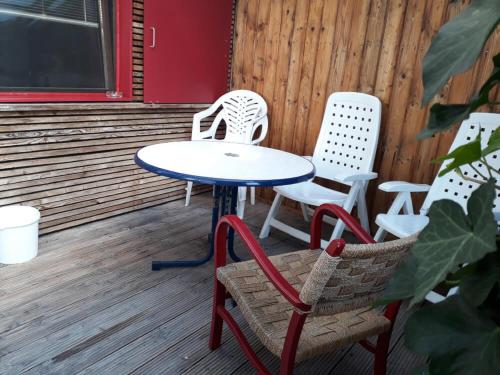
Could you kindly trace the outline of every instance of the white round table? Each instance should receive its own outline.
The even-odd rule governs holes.
[[[293,184],[309,180],[314,177],[315,172],[314,165],[308,160],[302,157],[279,150],[251,145],[213,141],[193,141],[171,142],[147,146],[139,150],[135,156],[135,162],[141,167],[156,174],[173,178],[201,183],[215,185],[214,204],[212,212],[212,232],[210,253],[205,257],[198,260],[174,261],[153,261],[153,271],[166,267],[195,266],[208,262],[213,255],[213,239],[216,225],[220,216],[227,214],[235,214],[236,208],[238,186],[273,186]],[[233,234],[231,230],[228,242],[228,251],[233,260],[239,260],[233,250]]]

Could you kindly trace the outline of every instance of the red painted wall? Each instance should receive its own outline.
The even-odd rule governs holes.
[[[144,101],[158,103],[210,103],[227,91],[232,17],[232,0],[145,0],[144,5]]]

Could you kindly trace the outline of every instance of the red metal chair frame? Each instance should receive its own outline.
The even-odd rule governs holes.
[[[262,248],[243,221],[235,215],[229,215],[221,218],[216,228],[215,241],[215,270],[226,265],[227,237],[229,228],[234,229],[238,234],[259,266],[276,288],[295,308],[290,321],[281,357],[280,374],[293,374],[296,352],[303,326],[308,315],[311,311],[311,306],[301,301],[299,297],[299,293],[281,274],[270,261]],[[253,350],[236,322],[225,307],[225,299],[229,296],[223,284],[215,277],[213,310],[209,346],[212,351],[221,345],[223,321],[226,323],[237,339],[243,351],[254,368],[261,374],[271,374],[257,356]],[[354,218],[341,207],[333,204],[324,204],[316,209],[311,222],[311,234],[310,249],[316,249],[320,247],[322,223],[323,216],[327,214],[341,219],[358,239],[364,243],[375,243],[374,239],[368,234]],[[391,322],[390,329],[378,336],[376,345],[364,339],[358,343],[375,355],[374,374],[381,375],[386,373],[386,364],[391,334],[401,303],[401,301],[388,304],[383,315]],[[340,239],[331,242],[325,250],[332,256],[339,256],[345,245],[344,240]]]

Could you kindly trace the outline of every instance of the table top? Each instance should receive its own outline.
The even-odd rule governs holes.
[[[314,165],[307,159],[287,152],[269,148],[251,145],[218,141],[182,141],[157,144],[142,148],[135,154],[135,161],[140,167],[157,174],[183,180],[215,185],[236,186],[274,186],[292,184],[309,180],[314,177],[315,173]]]

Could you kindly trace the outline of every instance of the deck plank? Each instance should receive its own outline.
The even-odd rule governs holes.
[[[192,269],[171,269],[153,273],[150,269],[151,259],[199,257],[206,253],[210,214],[211,195],[205,194],[193,197],[191,206],[184,209],[182,201],[176,201],[50,234],[41,237],[39,256],[26,264],[0,267],[0,374],[44,374],[132,374],[136,375],[159,374],[255,374],[228,329],[224,329],[223,344],[218,350],[211,352],[207,345],[211,311],[213,263]],[[371,355],[354,346],[299,364],[296,374],[363,374],[371,372]],[[402,324],[398,322],[389,359],[389,374],[403,374],[422,361],[405,350],[402,336]],[[306,244],[273,230],[270,237],[261,241],[268,255],[305,248]],[[233,313],[264,362],[276,373],[279,364],[277,359],[262,346],[250,331],[238,310],[234,308]],[[269,207],[259,203],[255,206],[247,206],[245,220],[253,232],[257,235]],[[306,229],[309,224],[301,222],[301,216],[286,209],[280,215],[285,220]],[[236,240],[237,253],[245,260],[250,256]]]

